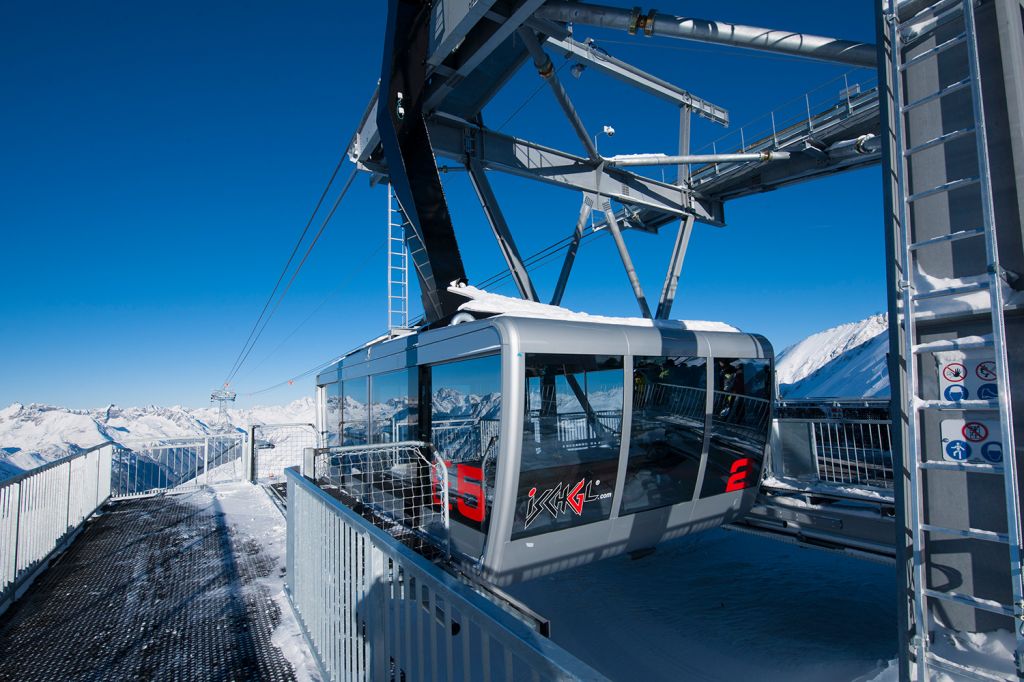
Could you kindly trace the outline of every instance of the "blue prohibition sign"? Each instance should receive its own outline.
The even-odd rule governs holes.
[[[998,396],[998,385],[994,383],[986,383],[978,387],[978,398],[984,400],[996,399]]]
[[[981,455],[988,461],[993,463],[1002,462],[1002,444],[999,442],[988,442],[981,446]]]
[[[947,455],[952,459],[958,461],[964,461],[970,458],[971,452],[971,448],[970,444],[962,440],[951,440],[945,447]]]
[[[958,384],[954,384],[947,387],[944,391],[944,396],[947,401],[955,402],[968,399],[969,394],[968,390],[963,386]]]

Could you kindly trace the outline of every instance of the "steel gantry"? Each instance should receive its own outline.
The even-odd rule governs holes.
[[[447,321],[460,302],[446,290],[451,282],[467,279],[438,173],[437,159],[447,159],[467,171],[520,295],[534,301],[539,299],[486,174],[494,170],[578,191],[584,197],[552,301],[562,301],[590,212],[597,208],[596,229],[607,229],[612,235],[642,315],[667,319],[676,296],[678,279],[694,224],[725,225],[724,200],[878,161],[878,146],[857,143],[878,134],[877,99],[869,89],[841,107],[807,112],[807,120],[733,149],[697,154],[690,153],[690,122],[692,114],[727,127],[728,110],[609,54],[594,41],[573,38],[573,26],[617,26],[633,33],[715,42],[859,66],[874,65],[874,46],[850,41],[582,3],[535,0],[425,3],[419,0],[391,0],[380,84],[351,140],[349,157],[378,181],[388,180],[409,220],[405,230],[412,264],[419,281],[427,324]],[[602,158],[592,135],[560,80],[549,55],[558,55],[679,107],[679,154]],[[546,146],[484,127],[480,111],[523,64],[531,64],[546,83],[573,130],[582,154]],[[622,232],[637,229],[654,232],[670,222],[679,224],[657,308],[647,303]],[[675,167],[675,179],[654,179],[634,169],[646,166]]]
[[[563,0],[390,0],[381,81],[349,145],[349,158],[376,181],[388,181],[405,212],[404,236],[423,297],[426,325],[445,324],[461,302],[447,287],[466,277],[443,191],[438,159],[467,172],[520,296],[541,299],[487,175],[495,171],[563,187],[582,197],[550,303],[561,304],[587,229],[609,231],[643,316],[668,319],[677,295],[680,272],[696,223],[724,227],[727,201],[882,161],[887,243],[897,565],[905,600],[900,612],[901,678],[928,679],[928,667],[967,674],[963,667],[936,655],[936,637],[1004,628],[1015,632],[1017,677],[1024,677],[1024,599],[1019,492],[1021,423],[1013,408],[1024,403],[1015,378],[1024,371],[1018,350],[1024,347],[1024,201],[1024,34],[1021,0],[879,0],[876,6],[878,45],[622,7]],[[727,127],[728,110],[611,55],[592,38],[578,39],[587,26],[624,31],[640,40],[655,36],[701,41],[873,69],[877,77],[843,82],[813,105],[809,92],[798,100],[799,116],[785,118],[770,112],[759,129],[742,127],[734,140],[691,150],[690,124],[694,115]],[[604,157],[553,66],[550,54],[572,60],[574,76],[590,69],[679,107],[679,133],[676,153]],[[537,71],[575,133],[564,150],[485,127],[480,112],[524,64]],[[655,233],[672,222],[678,227],[656,308],[647,301],[623,234],[631,229]],[[660,180],[642,173],[657,168]]]

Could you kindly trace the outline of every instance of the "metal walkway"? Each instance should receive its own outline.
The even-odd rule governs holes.
[[[188,495],[145,498],[107,505],[103,514],[90,523],[70,548],[37,581],[26,596],[0,618],[0,680],[217,680],[230,679],[293,680],[295,672],[270,639],[282,613],[259,578],[267,577],[277,564],[254,540],[237,536],[228,528],[216,502],[201,507],[190,503]]]

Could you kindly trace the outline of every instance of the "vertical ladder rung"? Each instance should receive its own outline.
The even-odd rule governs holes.
[[[913,294],[911,298],[915,301],[925,300],[950,296],[954,296],[969,293],[988,290],[991,285],[986,280],[958,286],[939,289]]]
[[[971,79],[968,75],[968,77],[931,94],[902,106],[900,110],[904,113],[929,102],[933,101],[960,90],[967,88],[971,85]]]
[[[898,67],[901,72],[923,61],[957,45],[962,44],[966,41],[966,33],[962,33],[917,55]]]
[[[931,353],[954,350],[966,350],[982,348],[989,348],[993,346],[993,340],[990,334],[984,336],[968,337],[940,340],[914,345],[912,351],[917,354],[926,353]]]
[[[927,15],[938,15],[947,10],[953,8],[959,8],[962,4],[962,0],[943,0],[933,5],[923,9],[906,21],[897,25],[898,30],[904,30],[912,24],[919,21]]]
[[[977,680],[980,682],[997,682],[1006,678],[1002,675],[994,676],[976,668],[952,661],[937,655],[932,651],[927,651],[928,666],[939,669],[954,675],[953,679],[962,679]]]
[[[970,539],[982,540],[1006,544],[1009,542],[1007,534],[973,528],[963,529],[956,529],[925,523],[919,524],[923,531],[953,535],[959,537]]]
[[[942,235],[910,244],[910,250],[916,250],[920,248],[937,244],[975,237],[984,235],[984,227],[977,227]]]
[[[915,43],[933,34],[963,12],[963,0],[950,0],[950,1],[938,4],[921,12],[914,18],[904,23],[900,33],[904,46]],[[927,14],[933,14],[932,18],[921,18]]]
[[[981,599],[973,596],[951,591],[947,592],[943,592],[927,588],[921,591],[929,597],[946,601],[964,604],[976,608],[1011,617],[1014,615],[1013,609],[996,601],[992,600]]]
[[[999,404],[997,400],[969,400],[955,401],[933,400],[921,400],[918,404],[919,409],[931,409],[943,411],[956,410],[999,410]]]
[[[1003,467],[996,465],[982,463],[960,462],[936,461],[928,460],[930,461],[918,462],[918,468],[926,470],[967,472],[1003,475]]]
[[[925,142],[905,150],[902,154],[907,157],[925,150],[969,135],[975,132],[975,128],[972,126],[940,135]]]
[[[981,179],[977,177],[970,177],[966,178],[962,178],[950,181],[934,187],[912,194],[907,197],[907,202],[913,202],[940,193],[952,191],[960,188],[977,184]]]

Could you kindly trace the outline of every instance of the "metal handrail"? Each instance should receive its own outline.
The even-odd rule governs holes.
[[[64,456],[46,463],[34,468],[4,479],[0,481],[0,489],[19,483],[27,478],[38,474],[50,469],[84,456],[105,447],[117,447],[118,443],[114,441],[107,441],[76,453]]]
[[[602,675],[463,582],[369,522],[293,469],[287,469],[288,501],[286,592],[325,680],[354,679],[425,678],[432,669],[431,678],[456,680],[489,679],[494,663],[508,671],[526,669],[526,679],[605,680]],[[485,645],[471,650],[470,632],[475,630]]]
[[[0,614],[24,592],[28,586],[50,561],[68,545],[88,518],[110,497],[111,469],[114,449],[118,447],[116,443],[108,441],[77,453],[55,460],[0,482]]]

